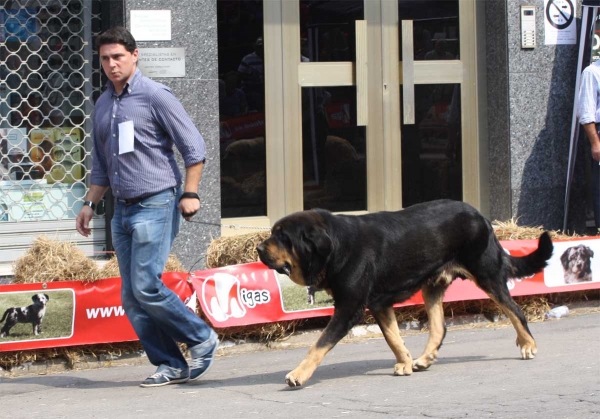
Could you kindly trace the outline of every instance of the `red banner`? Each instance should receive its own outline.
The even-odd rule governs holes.
[[[137,338],[122,308],[120,299],[121,283],[120,278],[109,278],[93,282],[76,281],[5,285],[0,286],[0,315],[5,316],[0,323],[0,352],[31,349],[133,341]],[[215,328],[231,327],[325,316],[333,314],[333,301],[322,290],[315,295],[315,306],[309,304],[306,287],[298,287],[287,277],[268,269],[260,262],[245,264],[194,272],[189,283],[187,273],[164,273],[163,282],[194,310],[197,300]],[[510,279],[507,284],[513,296],[531,295],[594,289],[600,289],[600,240],[592,237],[565,241],[554,241],[554,254],[545,270],[530,278]],[[487,299],[486,295],[469,280],[456,280],[449,288],[444,298],[445,302]],[[502,241],[503,246],[511,255],[520,256],[531,253],[537,246],[537,240]],[[423,304],[421,293],[396,307]],[[43,311],[41,325],[34,321],[35,316],[23,317],[25,312]]]
[[[0,323],[0,352],[7,351],[130,341],[138,339],[121,305],[121,279],[117,277],[90,282],[74,281],[5,285],[0,286],[0,316],[6,314],[4,321]],[[184,301],[190,301],[193,295],[193,289],[187,281],[188,273],[164,273],[163,282]],[[41,317],[41,333],[34,328],[40,322],[35,320],[36,315],[41,310],[45,311]],[[26,320],[22,315],[24,311],[31,314]],[[195,306],[195,295],[192,301]]]
[[[306,291],[294,284],[286,277],[266,268],[262,263],[257,262],[195,272],[191,278],[203,311],[217,328],[300,319],[331,315],[333,311],[332,301],[325,307],[312,307],[307,303],[295,303],[295,308],[289,309],[285,297],[289,288],[294,286],[307,301]],[[520,279],[509,279],[508,286],[513,296],[531,295],[594,289],[600,289],[600,240],[594,238],[554,242],[554,253],[546,269],[533,277]],[[446,302],[486,299],[489,297],[469,280],[455,280],[447,290],[444,300]],[[576,279],[569,278],[569,255],[574,255],[579,253],[588,254],[589,271],[598,273],[594,276],[580,276]],[[522,256],[530,253],[537,248],[537,240],[516,240],[501,242],[506,251],[515,256]],[[417,293],[410,299],[395,307],[423,304],[421,294]],[[593,259],[594,252],[599,256]]]

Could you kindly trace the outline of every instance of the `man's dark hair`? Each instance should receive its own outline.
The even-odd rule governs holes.
[[[136,48],[137,48],[135,39],[132,35],[126,28],[122,27],[116,27],[105,30],[97,36],[96,41],[98,51],[102,45],[111,44],[119,44],[123,45],[128,52],[133,53]]]

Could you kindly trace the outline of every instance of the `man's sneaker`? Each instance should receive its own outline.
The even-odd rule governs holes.
[[[190,369],[189,380],[194,381],[200,378],[208,372],[212,365],[214,360],[214,354],[218,346],[218,335],[213,331],[211,331],[211,336],[206,342],[189,348],[192,358],[189,364]]]
[[[189,380],[189,375],[184,375],[181,372],[178,374],[168,367],[163,366],[159,366],[156,372],[143,381],[140,385],[142,387],[157,387],[171,384],[184,383]],[[171,375],[178,375],[178,377],[174,377]]]

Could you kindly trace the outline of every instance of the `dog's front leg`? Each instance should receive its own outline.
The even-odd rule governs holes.
[[[315,344],[312,345],[303,361],[292,371],[286,375],[286,383],[291,387],[296,387],[304,385],[312,375],[323,359],[326,354],[340,341],[357,322],[360,317],[357,312],[342,312],[336,309],[329,323]]]
[[[382,310],[372,312],[381,329],[386,341],[396,357],[397,364],[396,362],[394,369],[394,375],[399,376],[411,375],[413,371],[413,361],[411,355],[400,336],[397,320],[392,306],[387,308]]]

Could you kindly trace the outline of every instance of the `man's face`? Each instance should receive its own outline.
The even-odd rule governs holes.
[[[113,83],[117,91],[121,90],[133,75],[135,71],[138,58],[138,51],[136,48],[133,53],[128,52],[122,44],[114,43],[116,44],[105,44],[100,47],[99,52],[102,67],[106,75]]]

